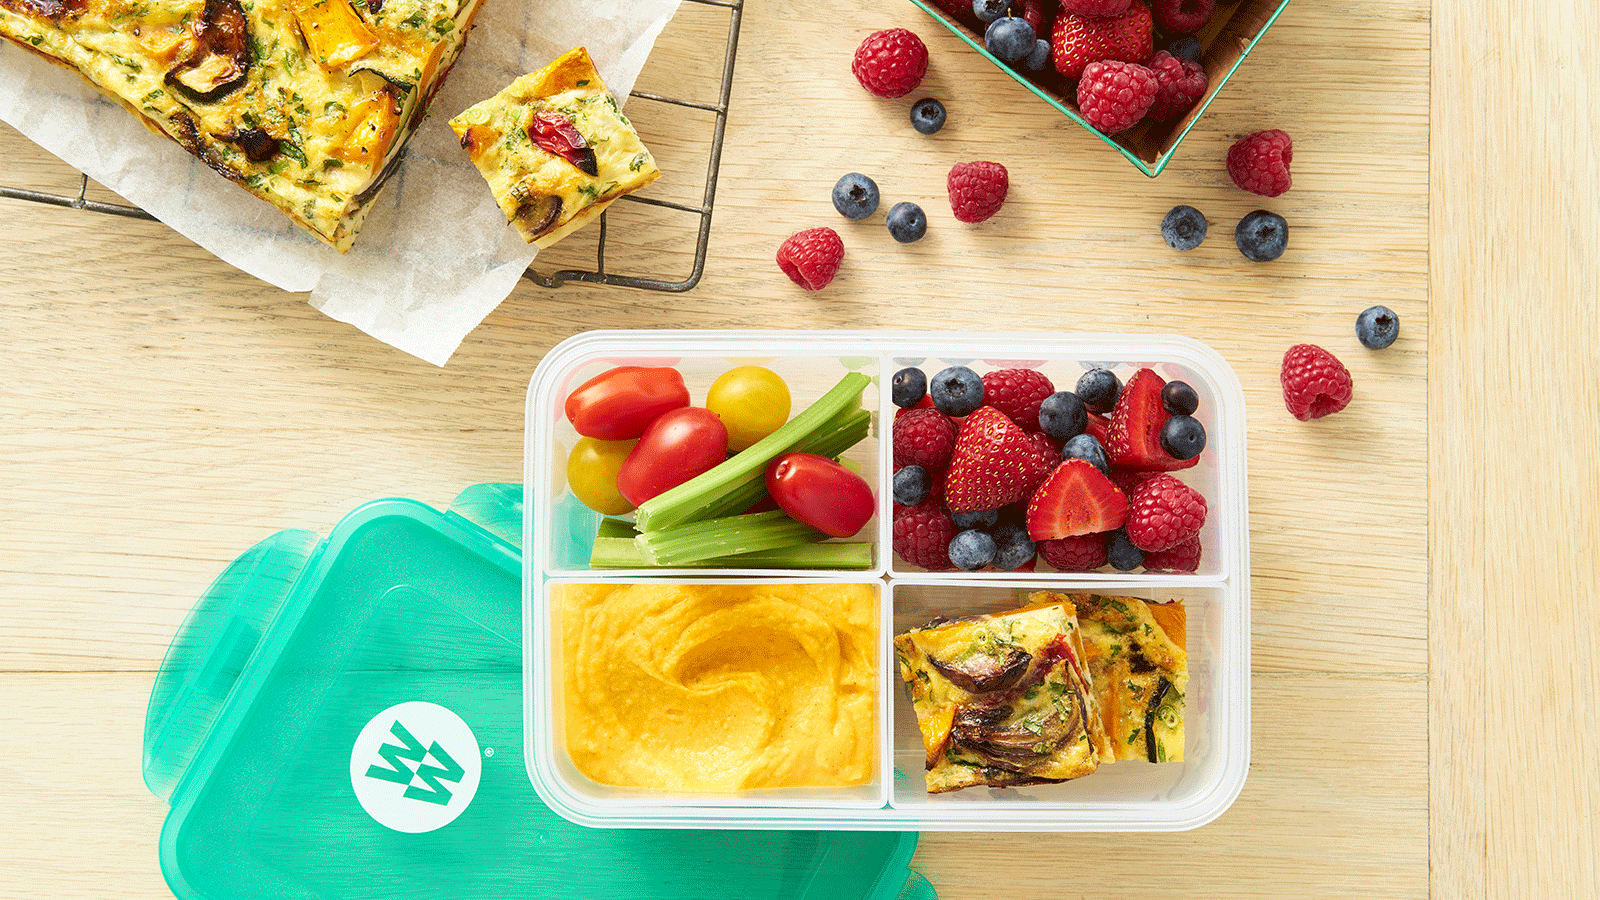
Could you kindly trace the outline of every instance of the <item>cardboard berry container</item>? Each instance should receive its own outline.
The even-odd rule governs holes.
[[[996,831],[1180,831],[1205,825],[1226,811],[1243,787],[1249,763],[1249,567],[1243,395],[1234,371],[1212,349],[1184,337],[1143,335],[957,335],[913,332],[643,331],[585,333],[565,341],[544,357],[530,383],[526,423],[523,609],[525,755],[529,776],[544,803],[571,821],[598,827]],[[871,782],[848,788],[787,789],[712,795],[626,789],[595,783],[577,770],[565,750],[561,611],[551,598],[552,586],[575,583],[633,583],[650,580],[677,583],[867,583],[878,594],[876,755]],[[1098,572],[926,572],[897,559],[892,550],[891,375],[907,365],[921,365],[929,375],[956,362],[982,372],[1011,367],[1037,368],[1060,390],[1070,390],[1083,370],[1110,365],[1123,381],[1142,366],[1194,386],[1209,439],[1200,464],[1176,474],[1207,497],[1202,563],[1196,573]],[[709,382],[730,367],[747,364],[765,365],[786,378],[796,414],[851,370],[871,377],[862,405],[876,415],[869,436],[846,455],[876,491],[878,513],[857,538],[870,541],[872,565],[863,570],[589,569],[585,544],[599,520],[564,487],[565,454],[577,437],[563,414],[566,394],[593,375],[617,365],[672,365],[684,373],[692,404],[703,404]],[[1035,590],[1113,594],[1157,601],[1181,599],[1188,610],[1189,688],[1186,701],[1184,761],[1164,763],[1120,762],[1068,783],[928,795],[923,784],[923,741],[891,652],[893,636],[933,620],[1013,609]]]
[[[1051,67],[1041,73],[1026,72],[994,57],[984,47],[984,24],[973,15],[954,17],[927,0],[910,0],[1023,87],[1103,141],[1150,178],[1159,175],[1175,157],[1180,144],[1252,50],[1286,8],[1290,0],[1221,0],[1211,21],[1198,35],[1203,47],[1201,62],[1208,78],[1208,90],[1187,114],[1171,122],[1138,124],[1128,131],[1108,136],[1089,125],[1080,115],[1075,97],[1076,82],[1065,79]],[[1044,27],[1049,32],[1053,18]],[[1038,36],[1050,39],[1049,33]]]

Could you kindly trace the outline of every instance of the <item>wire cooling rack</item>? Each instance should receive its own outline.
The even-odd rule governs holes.
[[[722,74],[717,101],[711,102],[686,99],[639,91],[630,92],[630,98],[714,113],[703,197],[699,206],[629,194],[619,200],[638,203],[698,217],[694,260],[689,275],[677,281],[668,276],[615,274],[607,269],[606,213],[598,219],[598,236],[592,268],[569,268],[545,273],[537,270],[537,262],[522,277],[551,289],[574,281],[670,292],[684,292],[694,287],[703,275],[731,90],[744,0],[683,0],[697,5],[726,9],[729,21]],[[21,200],[85,211],[155,221],[155,217],[138,207],[87,199],[89,178],[83,174],[76,196],[21,189],[0,184],[0,198]]]

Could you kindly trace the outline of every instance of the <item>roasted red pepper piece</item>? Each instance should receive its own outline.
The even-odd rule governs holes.
[[[534,116],[528,128],[529,138],[541,149],[564,158],[591,177],[598,175],[596,155],[569,119],[558,112],[543,109]]]

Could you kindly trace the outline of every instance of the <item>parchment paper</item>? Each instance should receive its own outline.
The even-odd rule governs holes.
[[[463,339],[509,294],[536,253],[506,222],[483,181],[447,126],[450,118],[573,47],[585,45],[611,91],[624,101],[660,32],[676,11],[679,0],[485,0],[461,57],[407,147],[405,161],[378,196],[355,246],[344,256],[309,235],[276,208],[216,174],[169,139],[155,135],[124,108],[105,98],[79,75],[0,40],[0,118],[37,143],[235,267],[287,291],[310,292],[309,302],[326,314],[435,365],[443,365]]]

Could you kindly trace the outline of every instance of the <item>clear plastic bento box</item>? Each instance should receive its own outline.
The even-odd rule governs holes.
[[[1226,362],[1208,347],[1187,338],[1157,335],[962,335],[902,332],[652,331],[585,333],[565,341],[546,355],[531,380],[527,404],[525,476],[530,495],[524,527],[524,694],[527,771],[542,799],[560,814],[581,824],[609,827],[901,829],[965,831],[1174,831],[1198,827],[1222,815],[1243,788],[1249,761],[1249,576],[1244,401],[1238,380]],[[866,584],[876,602],[874,729],[877,745],[869,779],[847,788],[795,788],[697,793],[612,787],[584,776],[567,751],[562,609],[551,594],[573,584],[660,584]],[[1043,564],[1033,571],[928,571],[900,560],[892,550],[891,375],[907,365],[933,372],[956,363],[982,373],[1005,368],[1035,368],[1067,391],[1089,367],[1109,367],[1123,379],[1142,367],[1193,386],[1208,439],[1199,463],[1176,474],[1207,499],[1201,561],[1193,573],[1129,571],[1058,572]],[[845,462],[874,488],[877,513],[853,540],[869,545],[860,567],[850,569],[589,567],[589,553],[602,517],[578,502],[564,484],[565,456],[578,437],[563,412],[566,395],[586,380],[615,366],[673,366],[682,373],[694,404],[701,404],[710,381],[729,367],[763,365],[784,378],[799,412],[852,371],[871,379],[861,403],[874,416],[868,435],[845,454]],[[1187,610],[1188,683],[1183,761],[1155,765],[1126,760],[1068,782],[930,794],[923,785],[925,747],[891,647],[893,636],[932,621],[1014,609],[1030,591],[1087,592],[1153,601],[1182,600]]]

